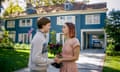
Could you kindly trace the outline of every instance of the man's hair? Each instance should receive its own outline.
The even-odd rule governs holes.
[[[50,20],[46,17],[40,17],[42,18],[38,18],[37,25],[38,28],[40,29],[45,25],[48,23],[50,23]]]

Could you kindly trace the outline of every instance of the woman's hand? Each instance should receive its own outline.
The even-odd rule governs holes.
[[[55,62],[59,64],[60,63],[62,62],[62,59],[56,57],[54,60]]]

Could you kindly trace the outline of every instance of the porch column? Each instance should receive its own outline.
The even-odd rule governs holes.
[[[83,38],[83,31],[81,29],[81,50],[83,50],[84,39]]]

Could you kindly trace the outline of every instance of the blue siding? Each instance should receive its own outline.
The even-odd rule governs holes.
[[[88,15],[86,14],[81,15],[81,28],[84,29],[100,29],[104,27],[105,23],[104,24],[104,20],[106,17],[106,13],[100,13],[100,24],[90,24],[86,25],[85,22],[85,15]]]
[[[80,15],[76,15],[76,25],[75,23],[76,27],[76,36],[80,41],[81,35],[80,31],[81,27],[81,19]]]
[[[76,18],[75,22],[76,32],[76,36],[80,41],[81,39],[81,31],[80,33],[81,29],[100,29],[104,27],[105,23],[104,24],[104,20],[106,17],[106,13],[100,13],[100,24],[96,24],[92,25],[93,24],[89,25],[86,25],[85,22],[85,15],[87,14],[80,14],[66,15],[61,15],[64,16],[75,16],[75,20]],[[33,27],[34,29],[32,33],[33,37],[35,33],[37,28],[37,18],[39,17],[34,17],[30,19],[32,19],[32,25],[31,27],[24,27],[19,27],[19,20],[21,19],[15,19],[15,28],[7,28],[7,24],[6,26],[8,20],[5,21],[5,28],[10,31],[16,31],[16,42],[18,42],[18,34],[21,33],[28,33],[28,32],[32,26],[32,29]],[[55,30],[58,34],[58,32],[62,32],[62,26],[61,25],[57,25],[57,16],[50,16],[51,22],[51,30]],[[26,19],[25,17],[24,19]]]
[[[51,19],[51,30],[55,30],[58,34],[58,32],[62,32],[62,26],[58,25],[57,24],[57,16],[53,16],[49,19]]]
[[[33,36],[36,32],[37,26],[37,17],[34,18],[32,18],[32,28],[34,28],[33,32],[32,33]]]
[[[19,28],[18,30],[19,24],[19,19],[16,19],[15,22],[15,26],[16,30],[15,28],[16,32],[16,38],[15,42],[18,42],[18,35],[19,33],[18,32]]]

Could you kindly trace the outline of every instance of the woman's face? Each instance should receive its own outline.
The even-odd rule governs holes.
[[[69,34],[69,29],[67,25],[65,24],[64,23],[62,30],[62,32],[65,34],[63,35]]]

